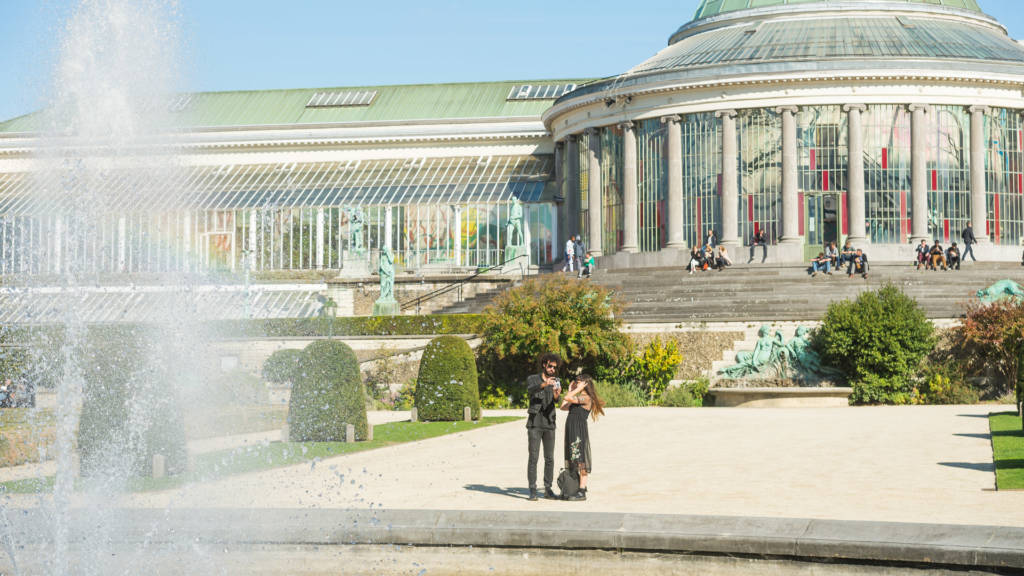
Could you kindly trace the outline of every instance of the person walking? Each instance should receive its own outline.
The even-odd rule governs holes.
[[[583,259],[586,253],[585,248],[580,235],[576,234],[574,241],[574,259],[577,272],[582,269],[582,265]]]
[[[592,470],[592,459],[587,420],[588,416],[596,421],[603,412],[604,402],[598,397],[592,377],[583,373],[574,380],[560,407],[563,411],[568,411],[565,426],[564,455],[567,470],[577,472],[580,482],[579,491],[573,495],[568,495],[567,499],[573,501],[582,501],[587,499],[588,478]]]
[[[528,433],[528,449],[529,453],[527,475],[529,487],[529,500],[534,501],[538,500],[537,485],[537,467],[540,449],[543,444],[544,452],[544,497],[551,499],[557,498],[552,489],[554,470],[554,452],[556,421],[556,404],[561,392],[561,385],[557,372],[562,363],[561,359],[556,353],[544,353],[539,360],[539,373],[531,375],[527,378],[528,414],[526,426]]]
[[[977,262],[973,250],[973,245],[977,243],[972,226],[972,222],[968,222],[961,235],[964,246],[961,258],[961,262],[965,262],[968,256],[970,256],[971,260]]]
[[[567,271],[571,273],[574,269],[573,267],[575,258],[574,254],[575,244],[574,240],[571,236],[566,242],[565,247],[565,263],[562,269],[563,273]]]

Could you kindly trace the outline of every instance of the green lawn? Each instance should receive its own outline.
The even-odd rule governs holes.
[[[1014,411],[990,414],[990,426],[996,470],[997,490],[1024,490],[1024,430],[1022,430],[1021,419]]]
[[[477,422],[397,422],[374,426],[374,441],[347,444],[340,442],[281,443],[277,442],[209,453],[196,456],[193,470],[185,474],[158,479],[141,478],[132,482],[131,489],[137,491],[147,491],[168,489],[192,482],[210,481],[233,475],[282,467],[307,462],[312,462],[335,456],[410,442],[471,430],[522,419],[518,417],[486,417]],[[48,478],[0,483],[0,493],[33,493],[53,488],[53,476]]]

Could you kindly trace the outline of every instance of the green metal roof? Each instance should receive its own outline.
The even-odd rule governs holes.
[[[713,29],[685,37],[664,49],[655,56],[630,70],[632,74],[687,67],[750,63],[816,61],[842,59],[862,59],[867,61],[896,58],[974,60],[1020,63],[1024,62],[1024,47],[992,27],[925,17],[891,17],[840,17],[799,20],[768,20],[755,29],[739,26]]]
[[[814,3],[830,3],[830,0],[703,0],[694,16],[694,20],[712,17],[724,13],[753,8]],[[885,0],[889,2],[900,2],[936,5],[982,12],[976,0]]]
[[[195,93],[181,112],[181,125],[191,128],[212,128],[234,126],[322,124],[333,123],[448,120],[467,118],[538,117],[551,106],[553,99],[535,100],[507,100],[512,87],[521,85],[584,84],[589,79],[557,79],[552,80],[348,87]],[[306,104],[315,93],[329,91],[359,91],[364,90],[377,91],[376,97],[369,106],[307,108]],[[34,132],[40,129],[39,112],[0,122],[0,132]]]

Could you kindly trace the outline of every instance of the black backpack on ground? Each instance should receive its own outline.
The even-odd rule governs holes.
[[[559,474],[557,478],[557,484],[561,494],[561,499],[566,500],[578,493],[580,489],[580,480],[577,474],[567,469],[563,469]]]

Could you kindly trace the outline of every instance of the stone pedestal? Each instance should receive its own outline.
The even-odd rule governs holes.
[[[374,302],[372,316],[383,316],[400,315],[401,311],[400,304],[392,297],[388,298],[379,298]]]
[[[362,278],[370,276],[370,268],[365,254],[352,254],[346,253],[343,259],[342,265],[342,269],[339,274],[339,277],[348,278]]]

